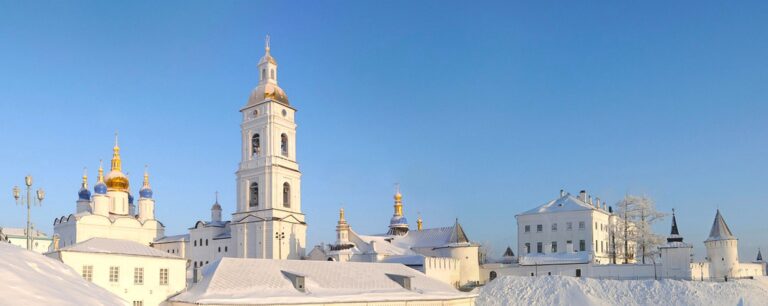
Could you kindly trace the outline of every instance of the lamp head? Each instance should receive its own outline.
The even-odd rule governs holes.
[[[20,197],[20,188],[18,186],[14,186],[13,189],[13,194],[14,198],[18,201]]]
[[[43,201],[43,200],[45,196],[45,192],[42,188],[37,190],[37,197],[39,201]]]
[[[27,175],[26,177],[25,175],[25,183],[27,187],[30,187],[32,184],[32,179],[31,175]]]

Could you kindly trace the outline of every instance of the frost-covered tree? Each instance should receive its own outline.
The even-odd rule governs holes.
[[[622,254],[623,263],[628,263],[637,253],[641,259],[642,263],[646,264],[646,258],[657,253],[658,247],[663,241],[663,237],[652,232],[652,224],[662,219],[666,214],[657,211],[653,200],[645,196],[640,196],[628,195],[616,204],[617,210],[616,214],[619,218],[614,227],[614,233],[616,242],[614,246],[614,254]]]

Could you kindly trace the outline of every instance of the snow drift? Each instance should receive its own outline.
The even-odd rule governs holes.
[[[0,243],[0,279],[3,283],[2,298],[0,298],[0,305],[23,305],[27,306],[40,305],[128,305],[123,300],[104,289],[83,279],[79,274],[63,263],[47,257],[7,243]]]
[[[768,305],[768,277],[762,276],[752,280],[741,280],[724,283],[668,280],[628,280],[624,281],[581,278],[561,276],[524,277],[514,276],[503,276],[489,283],[480,290],[476,305],[642,305]]]

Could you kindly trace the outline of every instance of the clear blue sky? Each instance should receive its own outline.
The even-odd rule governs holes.
[[[239,111],[257,81],[256,63],[262,55],[264,34],[271,34],[273,54],[280,64],[280,82],[298,111],[298,157],[303,175],[302,205],[309,223],[309,245],[333,240],[338,207],[344,206],[353,229],[363,233],[384,232],[392,213],[393,183],[401,182],[407,217],[414,223],[419,211],[427,227],[448,226],[458,216],[472,240],[493,244],[496,253],[516,243],[515,214],[555,198],[561,187],[575,194],[582,188],[615,204],[626,192],[654,197],[660,210],[677,208],[682,235],[696,245],[698,257],[718,206],[739,239],[743,258],[753,259],[758,247],[768,250],[765,195],[768,182],[768,3],[759,1],[732,3],[692,1],[572,2],[547,1],[483,3],[432,1],[345,1],[257,2],[203,1],[123,2],[0,1],[0,205],[0,226],[23,226],[24,209],[14,206],[10,191],[30,172],[49,194],[43,206],[33,210],[34,222],[50,234],[54,217],[73,213],[83,166],[94,179],[99,159],[110,159],[114,131],[119,129],[124,166],[137,190],[144,164],[149,164],[159,217],[169,234],[182,234],[199,219],[207,219],[217,190],[227,216],[234,208],[235,174],[240,151]],[[660,233],[669,230],[669,218],[657,227]]]

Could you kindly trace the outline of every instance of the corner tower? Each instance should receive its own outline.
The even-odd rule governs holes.
[[[718,209],[708,239],[704,241],[707,252],[707,256],[710,262],[709,268],[710,278],[717,279],[725,279],[739,276],[738,239],[732,233]]]
[[[296,125],[294,120],[295,110],[290,104],[287,96],[277,83],[277,63],[270,53],[269,37],[266,38],[265,53],[258,63],[259,79],[258,86],[253,90],[247,103],[240,111],[242,115],[241,132],[241,159],[237,173],[237,208],[233,214],[232,235],[236,244],[237,257],[250,258],[285,259],[300,259],[304,255],[306,232],[305,217],[301,210],[300,185],[301,174],[296,159]]]

